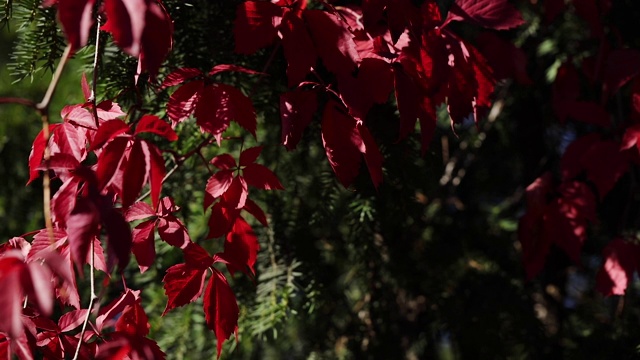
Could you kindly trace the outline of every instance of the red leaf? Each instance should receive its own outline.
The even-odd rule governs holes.
[[[346,25],[336,16],[320,10],[305,10],[303,14],[308,25],[319,55],[322,59],[323,63],[328,70],[336,74],[349,74],[355,70],[360,59],[356,49],[352,34],[347,30]]]
[[[288,150],[294,150],[300,140],[305,129],[311,123],[314,113],[318,107],[317,100],[317,93],[314,91],[294,91],[281,94],[280,99],[280,113],[282,121],[282,134],[281,141]]]
[[[156,76],[161,65],[172,47],[173,22],[161,2],[149,1],[147,5],[144,28],[141,40],[141,48],[138,67],[138,74],[145,72],[149,73],[153,80]]]
[[[339,77],[339,86],[341,95],[347,106],[351,115],[359,119],[364,119],[374,103],[385,103],[393,87],[393,76],[390,64],[380,59],[368,58],[362,60],[356,77],[349,75]]]
[[[209,227],[209,233],[206,238],[215,238],[220,237],[224,235],[231,230],[236,217],[239,215],[240,211],[239,209],[231,208],[225,204],[221,201],[213,206],[210,218],[208,223]]]
[[[104,31],[110,32],[118,46],[130,55],[137,57],[141,49],[141,43],[145,24],[147,9],[150,2],[143,0],[105,0],[104,5],[104,9],[107,15],[107,21],[100,29]]]
[[[34,140],[29,157],[30,178],[27,183],[27,185],[40,176],[38,169],[43,159],[46,142],[42,131],[40,131]],[[53,124],[48,126],[51,133],[60,124]]]
[[[156,254],[154,240],[154,232],[155,220],[148,220],[141,223],[134,228],[132,232],[132,236],[133,240],[132,245],[132,251],[138,263],[141,273],[144,273],[154,262]]]
[[[168,75],[160,86],[158,90],[162,90],[166,88],[178,85],[186,81],[202,75],[204,74],[198,69],[194,68],[179,68]]]
[[[268,224],[266,216],[262,209],[254,202],[251,199],[247,198],[247,200],[243,209],[245,210],[255,217],[262,225],[266,227]]]
[[[522,25],[524,22],[518,10],[506,0],[456,0],[452,5],[445,21],[441,27],[445,26],[452,21],[468,21],[477,25],[498,30],[505,30]]]
[[[361,161],[361,152],[360,150],[363,146],[362,140],[356,126],[356,121],[339,109],[337,103],[330,101],[325,107],[322,124],[322,135],[323,143],[327,157],[333,170],[344,187],[347,188],[355,179],[358,175]]]
[[[247,166],[256,161],[256,160],[259,156],[263,148],[263,146],[258,146],[250,148],[249,148],[242,151],[240,155],[239,164],[241,166]]]
[[[166,307],[162,315],[164,316],[168,311],[194,301],[201,295],[204,285],[206,270],[193,268],[189,267],[185,264],[177,264],[169,268],[163,279],[164,287],[168,300]]]
[[[135,134],[146,132],[154,133],[163,137],[170,141],[174,141],[178,139],[176,132],[171,128],[169,124],[154,115],[145,115],[141,117],[136,127]]]
[[[149,172],[148,162],[142,148],[142,141],[135,140],[126,163],[123,176],[123,182],[126,178],[126,184],[122,183],[122,205],[125,210],[133,203],[140,192]]]
[[[303,20],[293,11],[289,11],[284,16],[279,29],[282,34],[282,43],[284,54],[288,64],[287,68],[288,86],[292,87],[301,82],[315,65],[318,57],[315,46]]]
[[[123,137],[118,137],[107,145],[98,159],[96,175],[98,180],[98,186],[101,190],[106,187],[111,183],[114,176],[120,169],[120,164],[123,158],[127,146],[129,142],[129,138]]]
[[[214,262],[213,258],[209,254],[206,250],[199,245],[195,243],[190,242],[183,250],[185,261],[185,265],[190,268],[194,268],[202,270],[205,270],[211,266]]]
[[[101,124],[97,131],[89,150],[93,151],[96,149],[100,148],[109,141],[119,135],[124,133],[129,130],[129,126],[121,120],[111,120],[105,122]]]
[[[260,189],[269,190],[280,190],[284,189],[284,188],[275,174],[271,170],[264,166],[259,164],[253,163],[246,166],[243,170],[243,176],[247,183],[247,184],[255,187]]]
[[[159,219],[158,226],[158,232],[161,239],[171,245],[176,247],[183,248],[191,243],[186,227],[184,225],[179,219],[172,215],[167,215],[166,217]]]
[[[237,330],[237,326],[239,310],[234,293],[221,273],[214,269],[214,274],[210,279],[204,294],[204,309],[206,322],[208,327],[215,332],[217,340],[217,352],[219,358],[223,343],[227,339]]]
[[[68,216],[72,211],[75,206],[78,187],[80,183],[80,178],[72,177],[60,187],[51,200],[52,220],[60,225],[64,225]]]
[[[86,45],[93,22],[93,18],[92,14],[94,2],[93,0],[65,0],[58,2],[58,17],[61,23],[68,41],[72,46],[72,52]]]
[[[98,118],[105,121],[109,121],[117,118],[126,115],[121,109],[118,104],[110,100],[106,100],[101,102],[97,105],[97,109]]]
[[[149,173],[150,195],[152,201],[153,207],[157,209],[158,207],[163,181],[166,174],[165,162],[159,149],[154,145],[143,140],[143,149],[150,169]]]
[[[213,158],[210,162],[212,164],[221,170],[227,170],[232,169],[230,170],[236,169],[237,165],[234,158],[229,154],[222,154]]]
[[[616,238],[609,243],[603,250],[604,263],[596,278],[596,289],[606,296],[617,295],[624,295],[629,283],[633,278],[633,274],[638,262],[640,253],[637,245],[623,240],[622,238]]]
[[[571,180],[580,174],[584,169],[583,165],[584,161],[581,160],[584,155],[592,146],[600,141],[600,135],[596,133],[591,133],[574,140],[566,149],[561,160],[561,168],[562,178],[564,181]]]
[[[204,89],[204,81],[198,80],[183,85],[176,90],[171,96],[167,104],[167,114],[170,119],[175,122],[181,122],[190,116],[196,108],[196,105]]]
[[[266,75],[265,73],[249,69],[241,66],[230,64],[221,64],[214,66],[209,73],[209,76],[213,76],[222,72],[232,71],[235,72],[240,72],[253,75],[259,74]]]
[[[230,121],[233,120],[255,136],[256,126],[256,114],[251,100],[247,97],[237,88],[223,84],[215,84],[204,89],[195,111],[195,115],[198,125],[213,135],[217,135],[223,132],[228,126]]]
[[[136,202],[128,208],[125,214],[125,219],[129,222],[146,218],[156,215],[155,211],[147,203],[143,202]]]
[[[85,198],[78,198],[74,208],[67,220],[67,227],[68,241],[70,245],[72,259],[82,274],[82,266],[89,252],[90,242],[94,237],[98,235],[100,221],[100,217],[97,209],[93,202]]]
[[[244,206],[248,195],[247,184],[243,176],[236,176],[233,180],[227,191],[223,195],[224,202],[231,208],[240,209]]]
[[[6,332],[10,337],[15,338],[19,337],[23,332],[23,327],[21,319],[22,309],[23,291],[20,277],[25,267],[24,263],[21,261],[19,253],[11,251],[4,254],[0,259],[0,284],[3,290],[0,296],[0,331]]]
[[[126,306],[122,312],[116,323],[116,331],[124,332],[130,335],[143,337],[148,335],[150,326],[147,315],[141,305],[137,302],[133,304]]]
[[[207,183],[205,191],[213,198],[208,201],[205,201],[205,209],[216,199],[222,195],[223,193],[227,191],[233,181],[233,174],[234,170],[221,170],[216,173],[210,177]]]
[[[131,229],[121,213],[112,208],[111,208],[101,210],[101,216],[106,230],[108,242],[107,252],[108,250],[107,266],[110,273],[116,260],[117,259],[119,270],[122,273],[126,267],[129,261],[132,245],[132,240]]]
[[[82,134],[72,125],[68,123],[63,123],[51,130],[51,143],[50,147],[52,155],[58,153],[66,154],[71,156],[79,162],[82,162],[86,156],[86,137]]]
[[[224,259],[228,261],[227,267],[232,275],[237,271],[244,271],[248,276],[255,275],[255,264],[259,247],[258,240],[251,226],[241,217],[237,217],[231,231],[227,235],[224,250]],[[246,272],[248,267],[251,273]]]
[[[278,6],[270,2],[264,1],[247,1],[238,5],[234,24],[235,46],[235,52],[243,54],[252,54],[258,50],[271,44],[277,35],[277,31],[274,25],[274,18],[282,16],[282,9]]]
[[[88,310],[86,309],[82,309],[78,310],[74,310],[66,313],[61,316],[58,322],[58,326],[61,332],[65,332],[70,331],[75,329],[82,324],[87,314]]]
[[[378,148],[378,147],[370,133],[367,127],[359,124],[358,129],[363,142],[363,152],[365,161],[375,188],[377,189],[383,180],[382,167],[383,157]]]
[[[103,327],[110,326],[111,322],[116,319],[119,314],[121,314],[125,307],[133,305],[140,300],[140,290],[134,290],[126,289],[124,293],[120,297],[115,299],[106,306],[100,309],[96,318],[96,326],[98,331],[102,331]]]
[[[520,84],[528,85],[533,82],[529,77],[527,71],[527,60],[526,55],[522,49],[516,47],[512,42],[504,40],[493,32],[488,31],[484,31],[477,37],[477,45],[487,59],[493,70],[495,77],[499,79],[513,78]]]

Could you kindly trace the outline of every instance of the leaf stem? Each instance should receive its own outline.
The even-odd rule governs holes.
[[[96,92],[98,76],[98,70],[97,72],[98,64],[99,53],[100,39],[100,33],[101,17],[102,16],[98,15],[96,20],[97,24],[96,29],[96,36],[94,53],[93,70],[93,76],[91,92],[89,99],[92,105],[92,112],[95,124],[97,129],[99,126],[99,121],[97,113],[96,98]]]
[[[83,340],[86,329],[93,306],[94,302],[97,298],[95,291],[95,279],[94,264],[95,246],[95,242],[92,238],[90,246],[91,255],[90,258],[90,287],[91,295],[87,313],[85,317],[76,349],[73,360],[77,360],[79,355],[80,350]]]

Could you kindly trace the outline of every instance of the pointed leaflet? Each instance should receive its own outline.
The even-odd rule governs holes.
[[[129,130],[129,126],[121,120],[113,120],[107,121],[101,124],[96,133],[92,143],[89,150],[92,151],[101,147],[108,142],[117,136],[126,132]]]
[[[136,140],[133,145],[128,157],[123,176],[126,180],[126,184],[123,183],[121,196],[122,198],[122,205],[124,209],[128,208],[133,203],[140,192],[144,183],[149,173],[149,161],[146,157],[143,148],[142,141]]]
[[[256,146],[242,151],[240,155],[239,164],[241,166],[247,166],[256,161],[260,154],[263,148],[263,146]]]
[[[139,55],[141,48],[141,44],[145,23],[147,8],[150,3],[145,0],[105,0],[104,5],[104,9],[108,17],[107,21],[100,29],[111,33],[117,45],[130,55],[135,56]]]
[[[119,298],[114,299],[112,302],[100,309],[96,318],[96,326],[98,331],[102,331],[103,327],[107,326],[111,326],[114,321],[121,314],[125,307],[130,306],[140,301],[140,290],[134,290],[126,289]]]
[[[184,224],[177,218],[174,215],[170,214],[159,219],[157,223],[158,232],[161,239],[169,244],[180,248],[184,248],[190,244],[191,242],[188,232]]]
[[[244,271],[248,276],[255,275],[255,264],[259,247],[258,240],[251,226],[241,217],[237,217],[231,231],[227,234],[224,249],[224,259],[228,261],[227,267],[232,275],[237,271]],[[249,268],[250,273],[246,272]]]
[[[287,92],[280,95],[280,112],[282,123],[282,131],[281,140],[283,144],[289,151],[295,149],[302,136],[303,132],[313,119],[313,115],[318,107],[317,98],[317,93],[314,91],[299,91]]]
[[[207,238],[213,238],[220,237],[228,233],[231,229],[236,217],[240,214],[240,209],[236,209],[224,203],[224,201],[219,201],[213,206],[210,218],[208,223],[209,231]]]
[[[64,225],[68,216],[72,211],[75,206],[78,187],[81,180],[75,177],[71,177],[60,187],[51,200],[51,210],[53,222],[62,225]]]
[[[206,131],[214,135],[221,134],[229,126],[229,122],[233,120],[255,136],[256,126],[256,114],[251,100],[247,97],[237,88],[224,84],[217,84],[205,87],[199,100],[195,110],[195,116],[197,120],[197,124]]]
[[[165,138],[170,141],[174,141],[178,139],[176,132],[170,127],[170,125],[163,121],[155,115],[145,115],[141,117],[136,127],[135,134],[138,134],[144,132],[148,132],[156,134]]]
[[[205,201],[205,208],[207,208],[212,202],[223,194],[230,186],[234,178],[233,174],[234,170],[221,170],[216,173],[212,176],[209,179],[206,186],[206,193],[211,196],[211,199]]]
[[[154,232],[155,220],[148,220],[139,224],[133,229],[132,234],[133,241],[132,244],[132,251],[138,263],[141,273],[144,273],[154,262],[156,254],[154,240]]]
[[[72,259],[82,274],[82,266],[89,252],[90,242],[94,237],[98,235],[100,220],[100,216],[97,208],[89,199],[82,197],[77,200],[73,210],[67,219],[67,227],[68,241],[70,246]]]
[[[196,108],[196,105],[204,88],[204,82],[200,80],[196,80],[183,85],[176,90],[171,96],[167,104],[167,114],[170,119],[175,122],[181,122],[190,116]]]
[[[362,60],[356,78],[350,74],[338,77],[339,86],[342,98],[347,106],[351,115],[358,119],[364,119],[374,103],[382,103],[386,102],[393,87],[393,76],[390,64],[380,59],[368,58]]]
[[[193,78],[204,75],[199,69],[193,68],[180,68],[167,75],[167,76],[159,88],[159,91],[182,83]]]
[[[61,23],[68,41],[72,46],[72,51],[77,50],[87,44],[90,31],[93,24],[93,18],[92,13],[94,2],[93,0],[64,0],[57,3],[58,11],[58,17]]]
[[[172,266],[168,269],[166,274],[163,279],[164,287],[168,300],[166,307],[162,315],[164,316],[166,313],[174,308],[182,306],[194,301],[201,295],[204,284],[206,273],[206,269],[192,268],[183,263]]]
[[[596,289],[606,296],[617,295],[624,295],[629,283],[633,278],[633,274],[638,264],[640,253],[639,245],[624,241],[622,238],[616,238],[609,243],[603,250],[604,263],[597,276],[596,281]]]
[[[209,76],[213,76],[220,73],[229,71],[236,72],[240,72],[253,75],[259,75],[257,74],[267,75],[267,74],[257,71],[246,68],[238,65],[228,64],[220,64],[213,67],[208,74]]]
[[[124,332],[131,335],[143,337],[148,335],[150,326],[147,315],[141,305],[137,302],[131,305],[127,305],[122,312],[121,316],[118,319],[115,326],[116,331]]]
[[[169,52],[172,46],[173,23],[165,8],[160,1],[149,1],[145,17],[145,21],[144,28],[141,40],[141,48],[138,67],[138,75],[147,71],[154,80],[159,68]]]
[[[246,202],[245,206],[246,207],[242,208],[252,215],[264,226],[268,226],[268,224],[266,216],[262,209],[254,202],[250,199],[248,198]]]
[[[443,27],[452,21],[468,21],[477,25],[497,30],[505,30],[522,25],[524,21],[518,10],[506,0],[456,0],[452,5],[445,21],[442,26]]]
[[[233,208],[240,209],[244,207],[247,197],[248,193],[247,184],[243,176],[236,176],[233,180],[227,191],[223,195],[224,202],[229,206]]]
[[[184,259],[186,264],[188,268],[194,268],[202,270],[205,270],[211,266],[214,262],[214,260],[209,254],[206,250],[199,245],[195,243],[189,243],[183,250]]]
[[[277,31],[273,22],[275,17],[282,17],[282,8],[268,1],[247,1],[238,5],[236,13],[236,18],[234,23],[235,51],[241,54],[252,54],[258,50],[271,44],[277,35]]]
[[[166,169],[164,159],[159,149],[154,145],[146,141],[142,140],[142,148],[150,168],[149,175],[150,191],[150,195],[154,209],[158,207],[163,180],[166,174]]]
[[[118,171],[120,171],[120,164],[124,156],[126,148],[129,142],[129,138],[125,137],[118,137],[109,143],[102,152],[98,160],[96,175],[98,182],[98,188],[102,189],[109,185]]]
[[[377,145],[374,140],[367,127],[361,124],[358,124],[358,129],[363,142],[363,145],[361,149],[374,186],[377,189],[380,184],[382,183],[383,179],[382,169],[383,157],[379,150]]]
[[[123,215],[118,210],[113,208],[109,205],[107,206],[103,205],[101,209],[101,218],[107,233],[108,247],[107,267],[110,273],[117,259],[119,270],[122,274],[129,261],[132,245],[132,239],[131,230]]]
[[[360,149],[363,145],[362,140],[356,127],[356,121],[338,108],[338,104],[333,101],[329,101],[325,107],[322,124],[322,138],[326,154],[331,166],[342,185],[346,188],[351,184],[358,175],[361,161],[361,154]]]
[[[38,169],[43,159],[46,142],[42,131],[40,131],[36,137],[33,143],[30,154],[29,159],[30,178],[27,183],[27,185],[37,178],[38,178],[39,174]],[[49,125],[49,132],[54,131],[59,124],[53,124]]]
[[[125,219],[130,222],[132,221],[139,220],[153,216],[157,214],[147,203],[143,202],[136,202],[127,209],[125,215]]]
[[[247,183],[247,184],[255,187],[260,189],[269,190],[280,190],[284,189],[284,188],[275,174],[271,170],[264,166],[256,163],[252,163],[243,168],[243,176]]]
[[[0,284],[3,290],[0,294],[0,331],[5,332],[12,338],[18,338],[23,332],[23,328],[21,318],[22,311],[23,291],[20,277],[26,265],[22,262],[20,253],[16,250],[12,250],[4,253],[0,260]]]
[[[63,123],[51,130],[51,142],[50,146],[51,154],[61,153],[73,156],[78,162],[82,162],[86,156],[86,137],[82,134],[72,125],[68,123]]]
[[[346,25],[336,16],[320,10],[306,10],[304,13],[304,18],[308,25],[319,55],[322,59],[323,63],[328,70],[336,74],[349,74],[355,70],[360,59],[355,47],[352,34],[347,30]]]
[[[210,162],[212,164],[221,170],[227,170],[232,169],[230,170],[236,169],[237,165],[234,158],[229,154],[222,154],[213,158]]]
[[[292,87],[301,82],[315,65],[318,57],[313,41],[307,29],[303,20],[293,11],[289,11],[284,16],[279,29],[282,34],[282,44],[285,57],[287,61],[287,70],[288,86]]]
[[[215,332],[217,340],[217,352],[219,358],[223,342],[231,336],[237,329],[239,310],[234,293],[228,284],[226,278],[218,271],[214,269],[213,275],[210,279],[204,294],[204,309],[206,322],[208,327]]]

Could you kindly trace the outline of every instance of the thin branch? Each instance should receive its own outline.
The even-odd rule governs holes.
[[[54,74],[47,90],[41,102],[36,105],[36,108],[42,112],[48,112],[48,108],[50,104],[53,95],[56,89],[60,79],[62,73],[70,56],[71,52],[71,44],[68,44],[63,53],[62,57]]]
[[[96,96],[96,92],[98,76],[98,70],[97,72],[98,65],[100,38],[100,33],[101,17],[102,16],[98,15],[96,20],[97,24],[96,29],[96,36],[94,56],[93,67],[93,76],[91,92],[89,99],[92,105],[92,111],[96,127],[97,128],[100,126],[99,121],[97,113]]]
[[[71,52],[71,45],[68,45],[65,49],[61,59],[54,73],[48,88],[41,102],[36,105],[36,109],[41,113],[42,127],[42,131],[45,145],[43,157],[45,165],[45,170],[43,176],[43,208],[45,224],[50,242],[52,245],[55,241],[51,213],[51,191],[49,169],[50,150],[49,145],[50,134],[49,127],[49,107],[51,100]]]
[[[90,301],[88,306],[88,310],[84,320],[80,335],[73,360],[77,360],[79,355],[80,349],[83,342],[83,339],[89,319],[93,306],[94,302],[97,298],[95,291],[95,279],[94,264],[95,246],[95,242],[92,238],[90,246],[91,255],[90,258],[90,284],[91,296]]]
[[[37,104],[32,101],[28,99],[12,97],[8,97],[4,98],[0,98],[0,104],[17,104],[22,105],[33,108],[33,109],[37,109],[36,105]]]

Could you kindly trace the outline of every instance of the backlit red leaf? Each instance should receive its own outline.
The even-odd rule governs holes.
[[[616,238],[609,243],[603,250],[604,263],[596,278],[596,289],[606,296],[615,295],[624,295],[629,283],[633,278],[633,275],[638,263],[640,251],[637,245],[623,240],[622,238]]]
[[[317,93],[314,91],[295,91],[284,93],[280,95],[280,112],[282,123],[282,132],[281,141],[288,150],[294,150],[301,138],[304,131],[311,122],[314,114],[318,107],[317,100]]]
[[[175,122],[181,122],[190,116],[196,108],[196,105],[204,88],[204,82],[200,80],[187,83],[181,86],[171,95],[167,105],[167,114],[170,119]]]
[[[111,33],[115,41],[119,47],[129,54],[137,57],[140,52],[143,33],[145,26],[145,22],[147,10],[149,3],[144,0],[105,0],[104,5],[104,9],[108,17],[107,22],[103,25],[101,29]]]
[[[215,269],[214,274],[210,279],[204,294],[204,307],[205,317],[208,328],[215,332],[217,340],[217,352],[219,358],[224,341],[230,337],[237,329],[239,310],[234,293],[228,284],[224,276]]]
[[[252,163],[243,168],[243,176],[247,183],[247,184],[255,187],[260,189],[269,190],[280,190],[284,189],[284,188],[275,174],[268,168],[262,165],[254,163]]]
[[[358,174],[361,161],[361,152],[360,150],[363,146],[362,140],[356,126],[356,121],[338,108],[336,102],[330,101],[325,108],[322,123],[322,135],[323,143],[327,157],[332,168],[342,185],[346,188],[352,183]]]
[[[121,120],[113,120],[107,121],[101,124],[97,131],[89,150],[92,151],[101,147],[115,137],[119,135],[124,133],[129,130],[129,126]]]
[[[254,147],[243,150],[240,156],[239,162],[240,166],[246,166],[256,161],[256,160],[260,154],[263,148],[263,146],[258,146]]]
[[[154,240],[154,232],[155,220],[148,220],[141,223],[134,228],[132,232],[132,251],[138,263],[141,273],[144,273],[154,262],[156,254]]]
[[[282,34],[282,44],[285,57],[287,60],[287,71],[288,85],[292,87],[301,82],[315,65],[318,57],[315,46],[303,20],[293,11],[289,11],[284,16],[281,24],[279,28]]]
[[[452,21],[467,21],[485,27],[498,30],[503,30],[508,29],[522,25],[524,21],[518,10],[506,0],[456,0],[451,7],[443,26]]]
[[[166,88],[178,85],[186,81],[202,75],[204,74],[198,69],[194,68],[180,68],[167,75],[167,76],[159,88],[160,91]]]
[[[238,5],[234,24],[235,46],[235,52],[243,54],[251,54],[262,48],[270,45],[278,34],[274,24],[274,18],[282,16],[282,10],[279,6],[267,1],[247,1]]]
[[[177,307],[183,306],[196,300],[201,295],[204,285],[206,270],[189,267],[185,264],[177,264],[169,268],[163,279],[164,287],[168,300],[166,307],[162,315],[164,316],[167,312]]]
[[[68,41],[72,46],[72,50],[74,51],[86,45],[92,25],[94,21],[92,16],[94,1],[92,0],[65,0],[58,2],[58,17],[61,23]]]
[[[224,247],[224,259],[228,261],[227,267],[232,275],[237,271],[242,271],[250,275],[255,275],[255,264],[259,247],[258,240],[251,226],[241,217],[237,217],[231,230],[227,235]],[[246,271],[250,269],[250,274]]]
[[[136,127],[135,134],[146,132],[154,133],[163,137],[170,141],[174,141],[178,139],[176,132],[171,128],[169,124],[154,115],[145,115],[141,117]]]
[[[304,18],[309,27],[311,35],[318,53],[327,69],[332,72],[338,74],[349,74],[355,70],[360,59],[353,40],[353,36],[348,30],[345,23],[336,16],[320,10],[306,10],[304,13]]]

